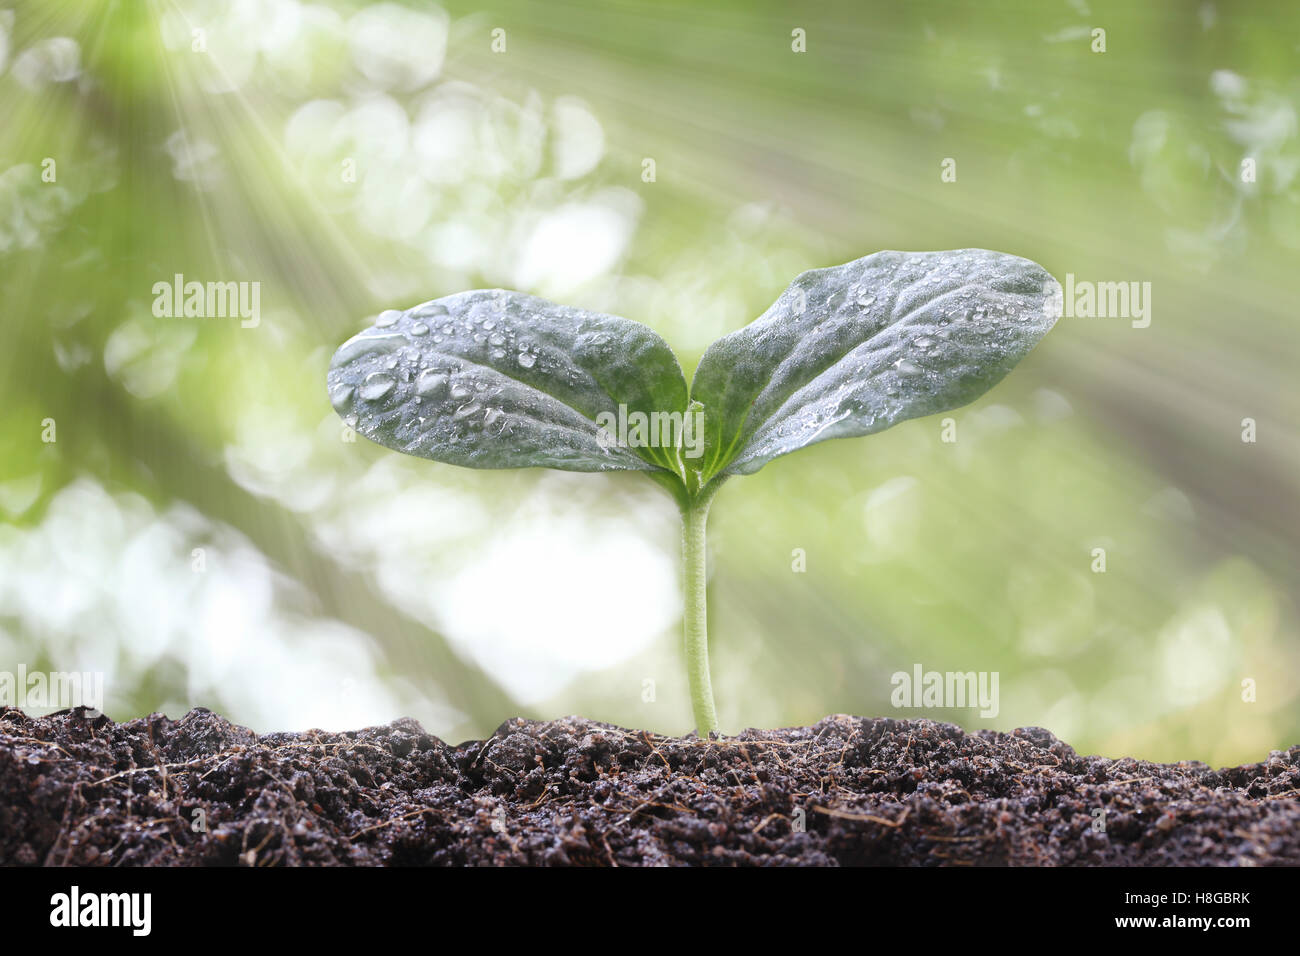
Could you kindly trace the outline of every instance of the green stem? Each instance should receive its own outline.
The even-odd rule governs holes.
[[[707,548],[706,527],[710,504],[721,482],[716,481],[693,497],[687,496],[681,503],[683,526],[684,586],[684,625],[685,653],[693,711],[697,733],[702,739],[719,730],[709,668],[707,626]]]

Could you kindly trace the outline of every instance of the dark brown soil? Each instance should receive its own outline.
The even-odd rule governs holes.
[[[954,725],[926,721],[829,717],[810,728],[747,732],[720,740],[664,737],[574,718],[545,722],[509,720],[488,740],[448,746],[410,720],[348,733],[282,733],[259,736],[201,708],[176,721],[157,715],[120,724],[74,711],[38,719],[0,707],[0,863],[72,865],[501,865],[729,865],[968,864],[1163,865],[1300,864],[1300,746],[1272,754],[1265,763],[1215,771],[1200,763],[1162,764],[1081,756],[1041,728],[969,734]],[[1093,829],[1102,808],[1105,832]]]

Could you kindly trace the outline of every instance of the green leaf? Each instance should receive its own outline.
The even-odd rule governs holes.
[[[823,440],[875,433],[904,420],[945,411],[971,402],[1001,380],[1051,328],[1061,311],[1061,287],[1041,266],[1022,258],[981,249],[915,253],[885,251],[839,266],[802,273],[760,319],[714,343],[704,354],[693,380],[691,398],[705,405],[705,451],[700,479],[704,483],[718,473],[749,474],[775,458]]]
[[[687,408],[687,388],[680,366],[666,343],[651,329],[628,320],[556,304],[529,295],[501,290],[473,290],[425,303],[403,312],[387,311],[375,323],[336,351],[327,378],[333,408],[360,434],[388,448],[432,460],[476,468],[546,467],[573,471],[680,469],[675,448],[624,448],[603,438],[595,420],[601,413],[675,411]]]

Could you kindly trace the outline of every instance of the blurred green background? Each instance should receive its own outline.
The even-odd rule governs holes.
[[[1043,725],[1084,752],[1229,764],[1300,741],[1297,302],[1300,243],[1300,7],[1288,2],[755,3],[360,3],[39,1],[0,10],[0,667],[104,671],[110,717],[208,706],[256,729],[348,728],[410,715],[450,741],[488,734],[506,717],[575,714],[677,734],[691,727],[680,649],[677,518],[670,500],[642,477],[462,470],[347,442],[324,394],[331,352],[379,312],[473,287],[511,287],[652,324],[679,352],[689,373],[709,342],[759,315],[797,273],[886,249],[992,248],[1034,258],[1063,280],[1151,282],[1150,327],[1119,318],[1065,318],[1018,370],[977,404],[952,413],[958,440],[942,442],[939,417],[914,421],[869,439],[825,443],[725,487],[714,505],[710,620],[715,684],[723,730],[810,723],[829,713],[934,717],[977,729]],[[892,709],[890,674],[924,668],[999,672],[1000,712]],[[261,319],[155,317],[152,287],[180,273],[190,280],[259,282]]]

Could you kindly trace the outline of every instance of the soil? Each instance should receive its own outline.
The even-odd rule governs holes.
[[[447,745],[410,719],[348,733],[305,732],[258,735],[200,708],[175,721],[159,714],[119,724],[78,710],[37,718],[0,707],[0,865],[506,865],[1211,865],[1300,864],[1300,745],[1262,762],[1218,771],[1196,762],[1169,764],[1081,755],[1043,729],[971,733],[941,722],[832,716],[811,727],[741,733],[724,739],[671,738],[576,718],[544,722],[510,719],[489,740]]]

